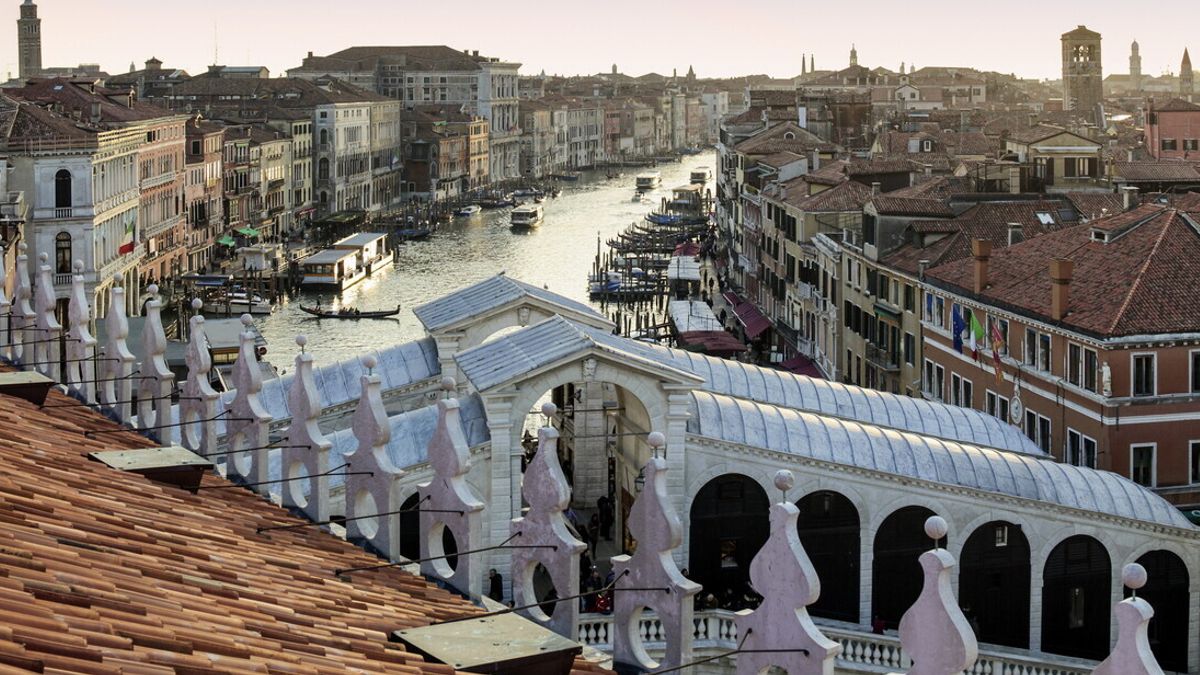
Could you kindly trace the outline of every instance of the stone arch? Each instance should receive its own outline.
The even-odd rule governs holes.
[[[813,616],[858,623],[860,611],[861,515],[858,508],[852,500],[840,491],[824,489],[808,493],[796,502],[800,515],[798,522],[798,532],[800,540],[813,565],[819,579],[828,580],[822,587],[818,600],[807,608]]]
[[[1135,560],[1147,570],[1147,583],[1137,594],[1154,608],[1154,615],[1148,626],[1148,635],[1151,649],[1162,668],[1167,671],[1186,672],[1188,668],[1188,635],[1191,611],[1190,602],[1190,575],[1183,558],[1174,552],[1165,548],[1158,548],[1143,554]],[[1131,592],[1126,588],[1125,594],[1128,598]]]
[[[959,603],[974,628],[978,639],[983,642],[1024,649],[1029,647],[1030,589],[1031,583],[1030,544],[1020,526],[1007,520],[994,520],[975,527],[965,540],[959,560]]]
[[[695,494],[688,512],[690,536],[688,553],[689,577],[722,600],[727,595],[740,600],[748,587],[750,562],[766,541],[769,533],[768,515],[770,504],[768,494],[755,479],[742,473],[730,472],[711,479]]]
[[[1109,552],[1099,539],[1085,534],[1075,534],[1059,541],[1047,556],[1042,578],[1042,630],[1041,649],[1045,652],[1082,658],[1101,659],[1107,655],[1110,636],[1112,565]]]
[[[921,553],[931,548],[931,542],[924,532],[923,526],[926,519],[936,514],[926,506],[912,505],[902,507],[891,512],[875,531],[872,549],[872,623],[877,619],[889,628],[897,628],[904,613],[916,600],[923,584],[923,575],[918,559]]]

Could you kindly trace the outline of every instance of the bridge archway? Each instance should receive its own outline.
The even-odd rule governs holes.
[[[923,575],[918,559],[921,554],[931,548],[931,542],[924,532],[924,522],[936,513],[924,506],[905,506],[888,515],[881,524],[874,539],[872,577],[872,622],[878,617],[888,629],[896,629],[903,614],[917,600],[923,584]]]
[[[1049,653],[1100,660],[1107,655],[1109,645],[1111,605],[1111,559],[1103,544],[1093,537],[1085,535],[1074,535],[1060,542],[1051,550],[1043,570],[1042,603],[1042,650]]]
[[[1185,562],[1173,552],[1159,549],[1146,553],[1136,560],[1147,570],[1147,584],[1138,591],[1138,596],[1146,600],[1154,608],[1154,616],[1148,625],[1148,635],[1151,648],[1161,667],[1166,671],[1187,672],[1188,630],[1190,611],[1189,576]],[[1131,594],[1127,588],[1126,598]]]
[[[727,473],[708,481],[694,497],[689,515],[690,542],[688,564],[690,578],[703,586],[705,594],[712,593],[718,601],[729,602],[730,598],[740,601],[748,588],[750,564],[769,536],[769,498],[757,481],[743,474]]]
[[[808,494],[796,503],[800,513],[798,524],[799,538],[817,573],[819,579],[839,579],[838,583],[822,583],[820,598],[807,609],[813,616],[858,623],[860,610],[860,558],[861,540],[859,512],[851,500],[838,492],[823,490]]]
[[[993,521],[981,525],[970,534],[961,553],[959,567],[959,604],[975,628],[978,641],[1023,649],[1029,646],[1030,588],[1031,576],[1030,545],[1020,526],[1006,521]]]

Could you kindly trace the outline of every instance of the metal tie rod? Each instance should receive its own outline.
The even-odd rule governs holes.
[[[263,485],[276,484],[309,479],[309,475],[304,477],[288,478],[248,483],[233,483],[218,485],[198,486],[194,490],[245,488]],[[350,463],[345,464],[318,475],[319,476],[328,476],[341,469],[349,467]],[[366,471],[361,472],[348,472],[342,475],[346,476],[363,475],[373,476],[374,472]]]
[[[703,658],[678,666],[662,669],[649,671],[648,675],[657,675],[678,671],[695,666],[739,654],[780,653],[801,653],[806,657],[810,655],[809,650],[804,648],[755,649],[743,649],[744,642],[754,630],[752,628],[747,630],[745,634],[740,641],[737,649],[712,656]]]
[[[89,362],[109,359],[99,359],[89,357],[85,358],[56,360],[41,362],[27,362],[9,361],[9,365],[16,367],[35,367],[57,365],[67,363],[74,363]]]
[[[455,513],[463,516],[464,511],[449,509],[421,509],[419,505],[430,498],[426,497],[415,506],[388,512],[345,518],[294,524],[259,527],[255,529],[258,534],[270,531],[281,531],[336,524],[370,518],[388,516],[420,511],[431,513]]]
[[[139,399],[133,399],[121,401],[88,403],[80,401],[69,403],[39,406],[39,409],[47,409],[72,407],[76,405],[83,405],[92,408],[100,408],[107,406],[118,405],[128,403],[132,404],[141,401],[165,400],[173,398],[178,392],[173,392],[165,396],[150,397]],[[177,400],[200,400],[199,398],[193,397],[181,397]],[[68,385],[71,383],[63,383]]]
[[[462,556],[503,549],[527,549],[548,548],[558,550],[556,545],[523,545],[507,544],[516,537],[521,536],[521,532],[517,532],[499,544],[483,548],[440,555],[414,560],[407,560],[369,566],[340,569],[334,569],[334,575],[338,576],[355,572],[376,570],[385,568],[415,564],[448,558]]]
[[[22,346],[37,344],[59,342],[80,342],[81,340],[77,338],[67,337],[53,337],[51,338],[25,341],[21,341],[19,345]],[[17,343],[13,343],[12,346],[18,346]],[[36,330],[53,330],[51,329],[39,329]],[[52,329],[55,330],[62,330],[60,329]]]

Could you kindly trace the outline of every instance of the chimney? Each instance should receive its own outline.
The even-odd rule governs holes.
[[[102,108],[100,101],[91,101],[90,122],[97,125],[101,120]]]
[[[930,259],[920,259],[918,262],[918,275],[919,279],[924,280],[925,274],[931,263]]]
[[[992,248],[992,243],[988,240],[976,238],[972,240],[971,247],[974,260],[974,285],[973,289],[975,294],[982,294],[988,284],[989,261]]]
[[[813,150],[811,163],[810,172],[813,172],[819,170],[821,165],[819,150]]]
[[[878,196],[881,191],[881,182],[871,182],[871,192],[872,196]]]
[[[1138,199],[1139,188],[1131,186],[1124,186],[1121,188],[1123,207],[1123,211],[1128,211],[1137,206],[1139,202]]]
[[[1023,225],[1020,223],[1007,223],[1008,243],[1009,246],[1022,242],[1024,240],[1023,233]]]
[[[1052,296],[1051,315],[1054,320],[1059,321],[1065,317],[1069,310],[1069,289],[1073,274],[1073,263],[1070,259],[1056,258],[1050,262],[1050,273],[1052,284]]]
[[[1021,169],[1019,165],[1008,167],[1008,172],[1009,194],[1020,194],[1022,190]]]
[[[308,51],[307,54],[307,58],[309,59],[313,58],[314,53],[312,51]]]

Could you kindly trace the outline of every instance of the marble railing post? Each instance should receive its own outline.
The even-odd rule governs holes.
[[[162,324],[160,300],[156,297],[147,303],[143,333],[143,349],[138,392],[138,428],[151,431],[170,423],[171,398],[175,377],[166,364],[166,350],[167,342]],[[150,285],[147,290],[152,294],[157,294],[157,285]],[[165,436],[161,432],[153,434],[162,441]]]
[[[692,659],[693,623],[693,597],[702,587],[683,576],[673,557],[682,540],[682,523],[673,507],[667,480],[667,461],[658,456],[667,439],[659,431],[648,435],[648,442],[655,454],[644,467],[645,487],[634,503],[628,523],[628,530],[638,543],[634,556],[624,555],[612,557],[615,580],[613,632],[613,662],[650,670],[655,668],[654,662],[647,653],[637,627],[643,609],[650,609],[656,613],[665,637],[666,649],[658,667],[672,668],[684,665]]]
[[[24,369],[29,369],[24,365],[36,362],[34,351],[37,329],[37,316],[31,303],[33,297],[26,243],[23,241],[18,244],[18,252],[16,270],[17,275],[14,293],[15,306],[13,320],[16,326],[13,332],[13,359],[22,365]]]
[[[935,548],[922,554],[919,559],[924,575],[924,583],[919,597],[903,616],[899,628],[902,650],[914,663],[907,675],[958,675],[973,667],[978,657],[978,646],[973,630],[959,606],[950,584],[951,569],[957,565],[953,555],[943,548]],[[931,516],[925,522],[925,532],[935,544],[946,536],[949,527],[941,516]]]
[[[91,311],[85,290],[83,273],[84,265],[82,261],[76,260],[74,264],[68,312],[69,323],[68,340],[66,347],[66,382],[72,393],[88,404],[95,402],[95,383],[100,372],[96,365],[96,338],[90,333]]]
[[[229,412],[225,424],[225,437],[230,452],[226,460],[226,477],[236,482],[256,484],[268,480],[269,427],[273,417],[264,409],[259,397],[263,386],[261,370],[256,351],[255,334],[251,329],[253,318],[247,313],[240,318],[244,329],[239,336],[239,352],[233,368],[233,380],[235,395],[228,408]],[[251,489],[265,495],[269,493],[270,485],[256,485]]]
[[[12,313],[12,304],[6,290],[7,279],[5,266],[0,263],[0,359],[6,359],[10,360],[13,358],[12,345],[13,340],[12,331],[13,320]],[[0,250],[0,262],[5,251]]]
[[[740,611],[736,618],[737,633],[742,637],[740,648],[752,651],[737,656],[737,675],[757,675],[772,666],[784,669],[790,675],[833,675],[835,659],[843,648],[820,632],[807,612],[807,607],[819,599],[821,582],[799,539],[798,528],[799,508],[786,500],[786,494],[795,484],[793,472],[782,470],[775,474],[775,486],[784,493],[785,499],[770,508],[770,536],[751,562],[750,576],[753,587],[764,599],[757,609]]]
[[[399,515],[376,516],[399,510],[402,502],[399,481],[405,472],[394,465],[387,453],[387,447],[391,438],[391,428],[381,395],[381,377],[372,372],[379,364],[374,354],[362,357],[362,364],[368,373],[360,378],[361,395],[352,420],[353,433],[357,441],[357,448],[345,458],[351,464],[346,470],[345,506],[347,539],[392,561],[399,561]]]
[[[118,284],[119,276],[111,287],[108,312],[104,319],[106,328],[106,343],[103,350],[105,359],[99,363],[100,381],[98,389],[100,401],[105,411],[124,423],[130,420],[132,412],[133,378],[135,357],[128,347],[127,342],[129,327],[125,304],[125,289]]]
[[[57,382],[63,381],[60,370],[62,327],[56,316],[57,302],[52,271],[46,254],[39,254],[38,273],[34,296],[34,309],[36,316],[36,341],[32,360],[37,363],[36,370],[47,377]]]
[[[419,486],[423,509],[420,514],[421,530],[421,559],[440,556],[445,553],[443,542],[444,531],[450,531],[459,551],[474,550],[482,546],[482,524],[484,504],[474,493],[465,478],[470,470],[469,449],[461,426],[459,404],[456,399],[445,399],[438,402],[439,413],[437,426],[428,446],[428,460],[434,474],[431,481]],[[445,558],[438,558],[421,563],[421,573],[442,580],[474,601],[481,597],[483,560],[479,554],[459,555],[453,568]],[[449,395],[456,391],[457,383],[447,376],[443,381],[443,388]],[[514,537],[514,543],[521,543],[522,537]]]
[[[1139,563],[1130,563],[1123,568],[1121,576],[1123,584],[1134,592],[1134,596],[1116,603],[1114,610],[1118,625],[1118,636],[1112,653],[1093,670],[1093,675],[1164,675],[1152,651],[1148,637],[1148,626],[1155,612],[1148,602],[1136,596],[1136,591],[1144,586],[1147,580],[1147,572]]]
[[[205,319],[199,312],[203,303],[198,299],[193,299],[192,306],[194,313],[189,322],[189,341],[184,355],[188,369],[187,376],[182,386],[178,410],[181,442],[184,447],[206,456],[216,452],[218,434],[216,420],[219,396],[210,383],[212,362],[205,330]],[[152,306],[158,303],[152,299],[147,308],[148,315]],[[157,291],[152,285],[148,290],[152,293]],[[143,370],[147,369],[143,362]]]
[[[313,378],[314,358],[304,350],[308,340],[304,335],[296,336],[296,343],[301,349],[295,360],[294,374],[288,400],[292,416],[281,453],[281,471],[283,478],[294,479],[307,474],[308,480],[293,480],[285,484],[281,494],[283,506],[299,512],[315,522],[326,522],[329,518],[329,479],[327,475],[331,443],[320,430],[318,424],[322,411],[320,397]]]
[[[577,594],[580,588],[579,558],[588,545],[578,540],[571,534],[564,514],[571,501],[571,491],[558,460],[557,449],[559,434],[553,427],[543,427],[538,434],[539,442],[537,452],[525,471],[522,492],[529,509],[525,515],[512,521],[512,532],[519,544],[546,546],[540,549],[517,549],[513,551],[511,576],[514,604],[519,607],[538,603],[534,588],[534,571],[540,563],[549,574],[557,597],[563,598]],[[579,601],[564,601],[556,604],[552,615],[548,616],[537,607],[522,612],[526,617],[544,624],[564,637],[575,639],[578,628]],[[557,411],[553,403],[542,406],[543,415],[552,420]]]

